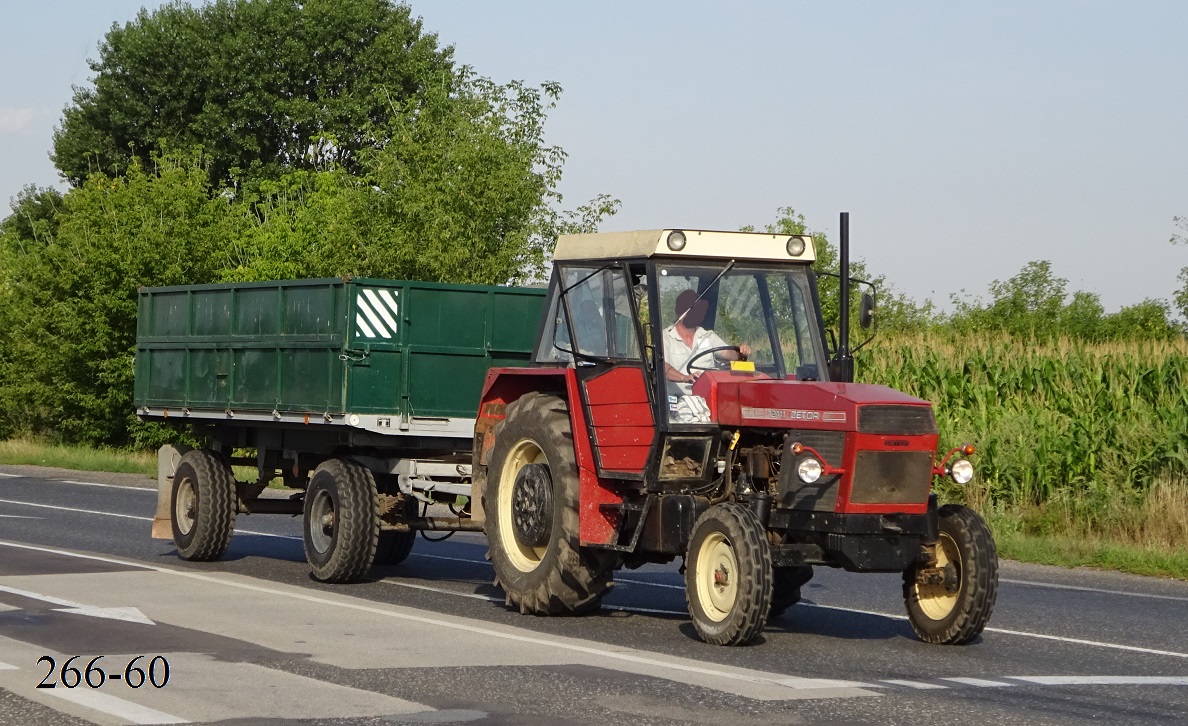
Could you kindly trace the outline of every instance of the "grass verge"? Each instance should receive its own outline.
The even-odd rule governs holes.
[[[72,470],[140,474],[152,477],[156,475],[156,454],[149,452],[127,452],[114,450],[47,444],[29,440],[18,439],[0,442],[0,464],[58,467]]]

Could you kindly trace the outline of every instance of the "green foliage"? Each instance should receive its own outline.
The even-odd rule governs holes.
[[[1182,286],[1177,292],[1174,299],[1177,310],[1183,318],[1188,319],[1188,267],[1183,267],[1177,277]],[[1174,217],[1173,221],[1179,231],[1174,233],[1170,241],[1174,244],[1188,244],[1188,217]]]
[[[99,47],[99,60],[91,62],[93,85],[77,88],[54,139],[54,162],[71,183],[79,186],[91,172],[121,175],[135,158],[147,167],[154,153],[166,152],[161,140],[168,140],[171,149],[201,147],[208,156],[210,180],[221,187],[238,175],[240,180],[275,179],[291,169],[322,169],[334,166],[357,172],[360,152],[390,140],[380,134],[398,110],[413,107],[427,87],[449,90],[454,80],[451,48],[439,48],[436,35],[425,33],[409,7],[384,0],[217,0],[196,7],[178,2],[141,12],[124,26],[113,25]]]
[[[94,175],[63,198],[56,232],[36,254],[7,255],[4,260],[5,300],[0,323],[7,336],[0,365],[0,414],[9,433],[43,433],[67,442],[129,444],[144,436],[156,437],[133,417],[131,404],[137,289],[142,286],[216,281],[231,241],[239,235],[245,221],[225,198],[209,196],[206,169],[195,160],[163,159],[151,173],[134,161],[123,178]]]
[[[1138,340],[1168,340],[1182,336],[1183,332],[1173,319],[1167,301],[1148,299],[1112,314],[1106,314],[1097,294],[1079,291],[1069,297],[1066,291],[1068,280],[1055,276],[1049,261],[1032,261],[1008,281],[994,281],[989,288],[991,298],[988,302],[952,297],[955,308],[947,323],[956,331],[969,334],[1007,333],[1027,339],[1052,340],[1064,336],[1090,342],[1131,339]]]

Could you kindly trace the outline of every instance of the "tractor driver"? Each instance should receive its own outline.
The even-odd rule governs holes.
[[[696,368],[690,369],[687,364],[700,353],[713,348],[730,346],[712,330],[699,327],[708,313],[708,303],[705,299],[697,300],[698,292],[688,288],[678,295],[675,305],[676,322],[664,330],[665,373],[670,396],[690,396],[692,384],[702,371]],[[712,354],[713,359],[720,362],[738,360],[751,354],[751,347],[741,343],[738,350],[721,350]],[[710,365],[710,356],[706,356],[696,362],[698,367]]]

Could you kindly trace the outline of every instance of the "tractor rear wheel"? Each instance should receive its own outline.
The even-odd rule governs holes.
[[[995,603],[998,583],[998,562],[995,544],[990,530],[978,514],[967,507],[959,505],[947,505],[939,509],[939,535],[936,547],[937,567],[943,575],[943,581],[930,584],[920,582],[918,574],[923,565],[917,564],[905,570],[903,578],[903,593],[910,623],[919,637],[929,643],[949,645],[967,644],[981,633],[989,620]]]
[[[234,531],[236,490],[233,474],[227,463],[216,453],[206,450],[192,450],[183,455],[174,474],[171,498],[171,521],[173,538],[181,558],[193,561],[211,561],[219,559],[229,546]]]
[[[507,417],[497,425],[483,497],[489,553],[498,585],[504,590],[507,604],[518,608],[521,613],[545,615],[578,613],[595,609],[611,584],[614,560],[606,554],[579,546],[579,478],[567,404],[557,397],[532,391],[507,406]]]
[[[801,588],[810,581],[813,576],[813,570],[811,566],[795,566],[791,567],[775,567],[773,573],[773,589],[768,620],[773,620],[801,600]]]
[[[351,460],[332,459],[322,463],[313,473],[305,497],[304,520],[304,537],[306,556],[313,570],[313,577],[319,581],[337,583],[356,581],[362,577],[371,565],[376,552],[380,524],[377,487],[371,472]]]
[[[770,547],[763,526],[749,508],[736,503],[724,503],[710,507],[700,516],[694,526],[685,561],[686,590],[690,615],[699,636],[707,643],[718,645],[743,645],[755,639],[763,630],[771,605],[773,569]]]

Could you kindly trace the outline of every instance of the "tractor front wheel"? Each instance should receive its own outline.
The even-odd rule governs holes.
[[[495,436],[483,498],[490,559],[495,571],[497,584],[504,590],[507,604],[518,608],[521,613],[543,615],[578,613],[594,609],[610,586],[614,560],[605,553],[582,548],[579,541],[579,478],[567,405],[558,397],[532,391],[509,405],[506,418],[494,427]]]
[[[970,508],[959,505],[947,505],[938,510],[939,526],[935,568],[929,568],[931,578],[922,575],[923,564],[913,565],[904,572],[903,593],[910,623],[919,637],[928,643],[948,645],[967,644],[981,633],[989,620],[995,603],[998,583],[998,558],[991,532],[980,516]]]
[[[690,615],[697,633],[705,642],[716,645],[743,645],[753,640],[762,632],[771,606],[773,567],[770,549],[763,526],[749,508],[736,503],[726,503],[712,506],[700,516],[694,526],[685,561],[686,590]]]

